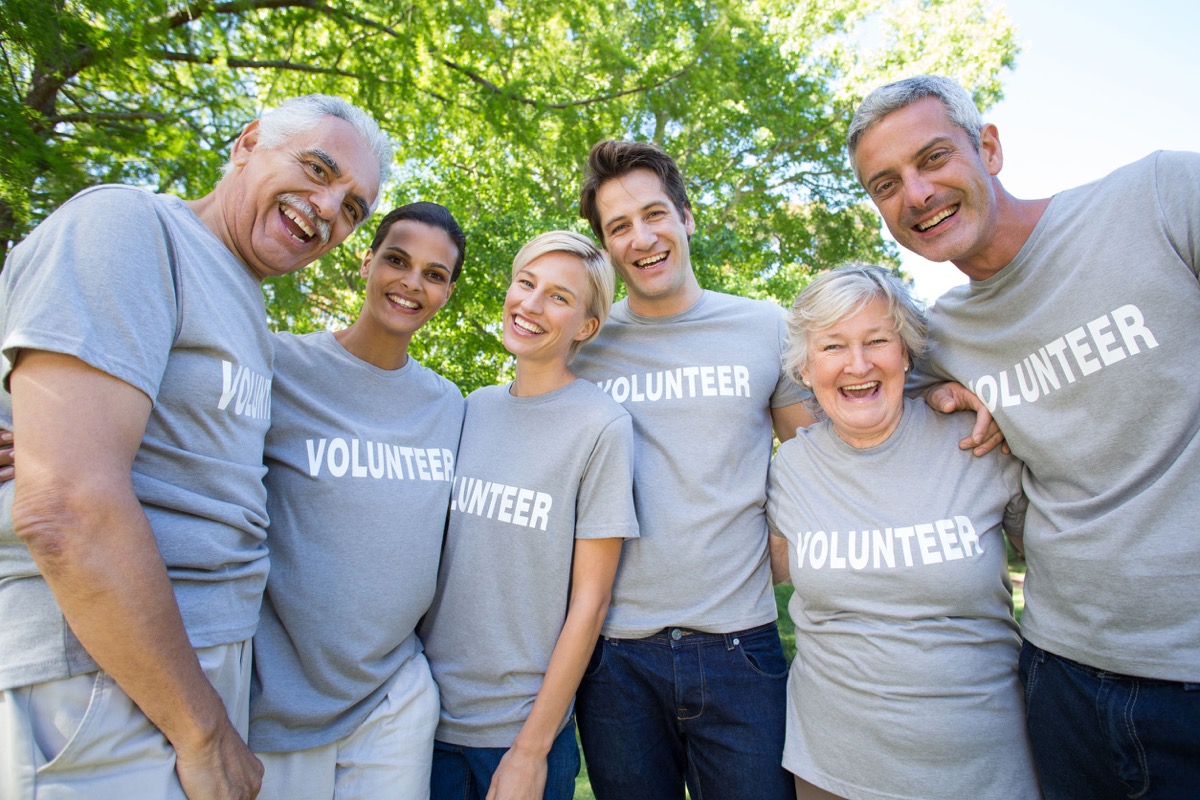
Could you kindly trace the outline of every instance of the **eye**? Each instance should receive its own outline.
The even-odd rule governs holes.
[[[312,173],[319,178],[324,178],[327,174],[327,170],[324,165],[317,161],[309,161],[308,166]]]
[[[941,165],[945,161],[949,154],[949,150],[941,149],[931,152],[925,162],[926,166],[937,167]]]
[[[553,299],[560,303],[565,304],[569,304],[568,298],[562,294],[556,293],[551,295],[552,299]]]
[[[516,283],[527,288],[533,289],[533,285],[532,281],[527,278],[517,278]]]
[[[656,220],[661,218],[666,215],[665,210],[660,209],[656,209],[647,214],[647,219],[652,220]]]
[[[834,343],[827,343],[821,348],[822,352],[833,352],[841,349],[842,345]]]
[[[883,196],[890,192],[895,187],[895,181],[887,180],[876,184],[871,190],[871,194],[876,197]]]
[[[360,221],[360,209],[355,203],[346,203],[344,207],[346,215],[352,224],[357,225]]]
[[[434,270],[426,272],[426,277],[431,281],[437,283],[443,283],[447,281],[447,276],[440,271]]]
[[[629,226],[627,223],[620,223],[609,229],[609,234],[610,236],[618,234],[625,231]]]

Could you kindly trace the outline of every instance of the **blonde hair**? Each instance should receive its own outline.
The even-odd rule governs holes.
[[[587,276],[588,294],[584,301],[585,314],[598,320],[596,328],[586,339],[573,342],[568,353],[568,362],[573,358],[580,347],[595,337],[605,322],[610,311],[615,290],[615,275],[607,254],[600,250],[590,238],[572,231],[556,230],[537,235],[522,247],[514,258],[511,277],[515,279],[518,273],[535,260],[546,254],[560,252],[577,257],[581,262]]]

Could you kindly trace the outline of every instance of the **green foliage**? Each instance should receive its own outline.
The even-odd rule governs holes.
[[[317,91],[341,94],[371,110],[397,144],[399,169],[380,209],[421,198],[450,207],[468,234],[467,265],[453,299],[413,344],[415,356],[469,390],[505,377],[512,368],[496,334],[511,258],[524,241],[547,228],[587,229],[577,217],[577,188],[590,144],[609,137],[652,139],[676,156],[687,178],[697,224],[693,248],[696,270],[705,286],[788,303],[815,272],[851,258],[896,266],[843,156],[842,140],[853,106],[868,88],[886,79],[923,70],[956,75],[985,106],[1000,98],[1000,74],[1015,58],[1014,32],[1005,14],[982,0],[624,0],[612,4],[560,0],[424,3],[390,0],[174,0],[0,0],[0,130],[8,145],[0,154],[0,238],[6,248],[70,195],[89,184],[115,180],[195,198],[212,188],[233,137],[258,109],[295,94]],[[297,331],[346,324],[358,313],[361,285],[356,272],[369,237],[366,230],[312,268],[266,287],[276,326]]]

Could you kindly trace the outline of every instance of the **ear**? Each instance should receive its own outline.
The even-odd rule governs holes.
[[[456,286],[456,282],[452,282],[448,285],[446,294],[442,302],[441,307],[448,303],[453,294],[454,290]]]
[[[694,219],[690,208],[684,207],[684,216],[685,230],[688,237],[689,237],[694,233],[695,227]]]
[[[993,176],[997,175],[1001,170],[1003,162],[1003,155],[997,127],[990,123],[983,126],[981,130],[980,157],[989,174]]]
[[[573,341],[584,341],[591,337],[599,329],[599,320],[595,317],[590,317],[575,336]]]
[[[256,148],[260,134],[260,121],[256,119],[248,124],[235,141],[231,153],[230,163],[236,166],[243,166]]]
[[[363,257],[363,258],[360,268],[360,275],[365,281],[369,276],[371,262],[373,258],[373,254],[371,250],[367,250]]]

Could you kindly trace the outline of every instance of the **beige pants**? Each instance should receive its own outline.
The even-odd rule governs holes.
[[[428,800],[434,736],[440,713],[439,694],[425,656],[418,654],[402,667],[387,695],[358,728],[343,738],[330,744],[301,751],[278,753],[256,753],[263,763],[265,772],[259,800],[374,800],[378,798],[403,798],[407,800]]]
[[[108,675],[102,671],[0,692],[0,798],[7,800],[60,800],[88,798],[99,800],[122,800],[136,798],[186,800],[175,771],[175,754],[170,743]],[[195,650],[203,670],[226,705],[234,725],[244,737],[247,733],[252,648],[249,640]]]

